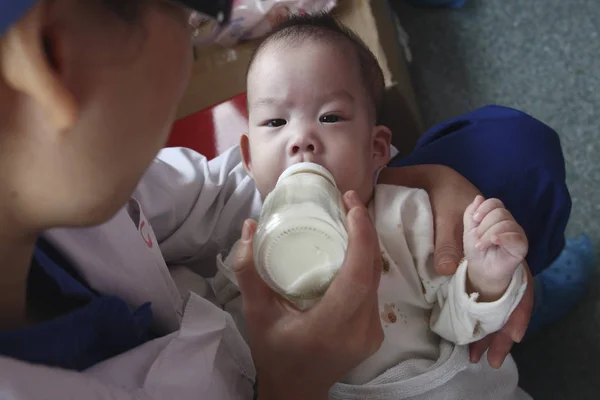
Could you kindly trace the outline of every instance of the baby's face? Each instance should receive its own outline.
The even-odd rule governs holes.
[[[363,201],[367,202],[371,194],[376,170],[388,162],[390,135],[386,127],[375,127],[369,97],[362,82],[358,61],[350,45],[306,41],[298,46],[279,42],[269,44],[256,59],[248,78],[249,135],[242,138],[242,151],[246,166],[262,195],[266,196],[275,186],[279,176],[287,167],[300,162],[313,162],[322,165],[332,173],[341,191],[356,190]]]

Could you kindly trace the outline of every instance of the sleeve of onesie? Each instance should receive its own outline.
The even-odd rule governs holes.
[[[434,307],[431,320],[431,328],[434,332],[448,340],[460,345],[468,344],[479,340],[491,333],[498,331],[505,325],[512,312],[522,299],[527,283],[527,278],[522,264],[516,270],[506,291],[501,298],[493,302],[477,302],[478,293],[468,294],[466,288],[467,269],[468,265],[467,261],[462,261],[454,276],[439,288],[436,293]]]
[[[522,265],[515,271],[506,293],[498,301],[482,303],[477,301],[478,293],[468,294],[466,290],[467,262],[463,261],[453,276],[448,277],[437,274],[433,262],[433,231],[434,221],[428,194],[422,190],[415,190],[405,201],[412,204],[404,204],[401,218],[408,246],[413,256],[413,260],[422,284],[426,300],[433,306],[430,324],[432,331],[449,341],[462,345],[474,342],[502,328],[522,298],[526,288],[527,278]]]

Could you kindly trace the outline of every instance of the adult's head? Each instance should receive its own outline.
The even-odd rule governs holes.
[[[183,3],[190,5],[191,1],[133,0],[0,0],[0,170],[0,224],[10,223],[35,232],[54,226],[79,226],[102,222],[113,214],[128,198],[145,170],[166,139],[180,98],[187,83],[191,61],[189,10]]]

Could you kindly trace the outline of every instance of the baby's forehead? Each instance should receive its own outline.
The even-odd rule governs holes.
[[[318,58],[311,60],[311,63],[320,63],[325,66],[330,64],[334,58],[340,61],[334,60],[335,64],[344,66],[344,68],[339,68],[338,73],[347,76],[356,76],[356,79],[362,81],[362,77],[352,74],[352,65],[360,69],[360,62],[357,51],[354,44],[347,38],[334,32],[329,34],[320,36],[294,37],[296,36],[276,38],[263,43],[254,56],[249,67],[247,77],[247,82],[249,82],[256,71],[263,70],[265,64],[269,64],[275,59],[279,61],[298,63],[298,58],[294,56],[301,52],[309,51],[317,46],[327,51],[328,58]],[[261,80],[255,80],[253,84],[260,84]]]
[[[247,75],[247,106],[249,115],[260,109],[272,107],[277,103],[262,100],[281,97],[282,90],[291,90],[294,95],[290,98],[285,96],[289,102],[298,102],[302,104],[319,104],[336,100],[346,100],[350,98],[356,109],[371,108],[371,98],[358,53],[351,42],[348,43],[342,40],[327,40],[307,39],[300,41],[281,39],[263,46],[256,54]],[[315,50],[315,55],[302,56],[301,52],[309,52]],[[333,96],[332,93],[347,93],[349,96]],[[311,80],[315,85],[305,85],[306,79]]]

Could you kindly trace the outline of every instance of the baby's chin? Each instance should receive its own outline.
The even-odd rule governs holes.
[[[368,205],[370,202],[373,196],[374,192],[374,187],[375,186],[371,185],[360,188],[362,187],[357,187],[353,189],[342,191],[342,194],[351,190],[355,191],[358,195],[360,199],[363,204]]]
[[[372,197],[374,193],[374,180],[363,182],[339,182],[338,187],[340,191],[343,195],[348,192],[352,191],[356,192],[361,201],[366,205],[370,202]]]

